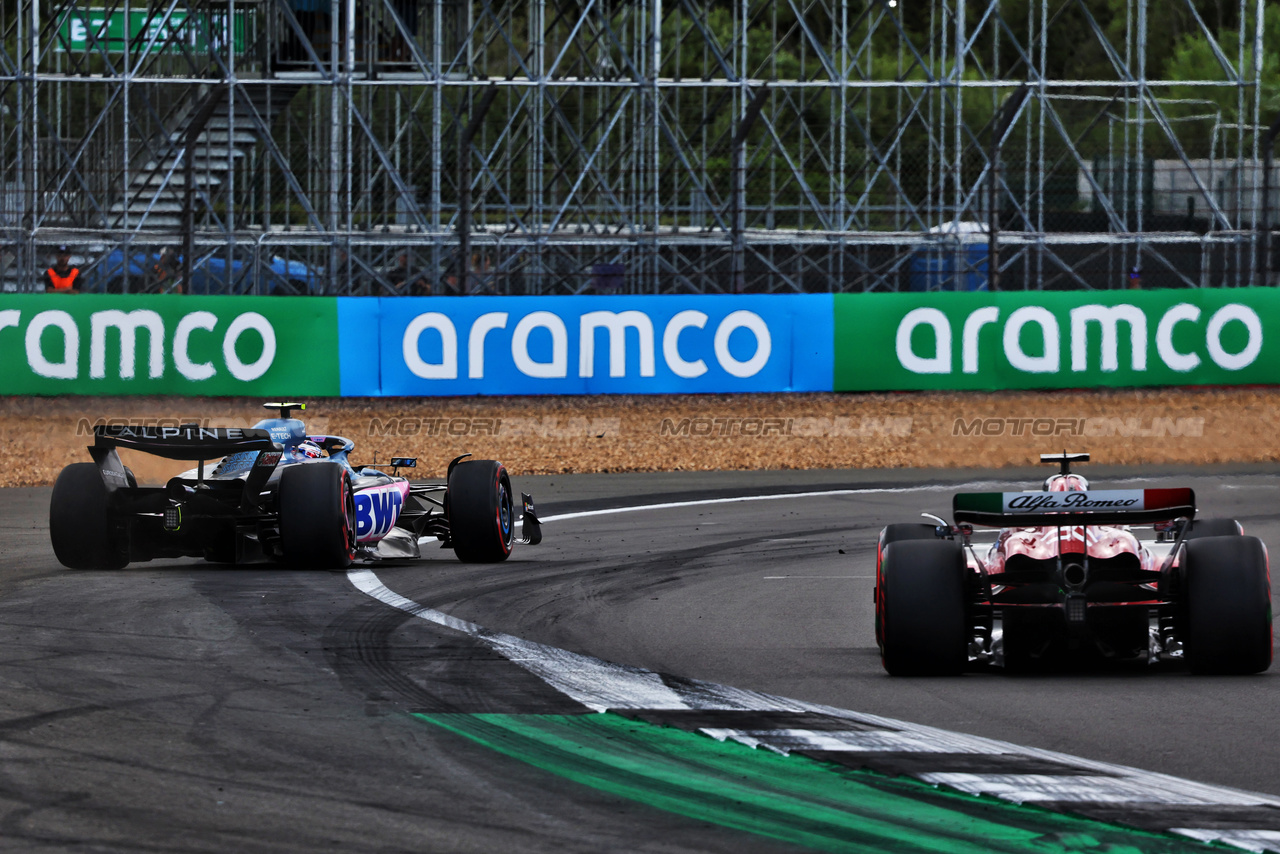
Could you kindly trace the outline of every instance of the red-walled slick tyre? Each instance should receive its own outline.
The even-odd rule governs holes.
[[[448,478],[448,512],[451,541],[458,559],[471,563],[494,563],[506,560],[511,554],[514,538],[514,512],[510,482],[502,463],[491,460],[470,460],[455,464]]]

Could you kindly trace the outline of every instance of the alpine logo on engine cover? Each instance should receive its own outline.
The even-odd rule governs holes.
[[[395,524],[403,505],[403,490],[408,484],[392,483],[363,490],[355,494],[356,529],[357,541],[362,542],[379,540],[387,534]]]

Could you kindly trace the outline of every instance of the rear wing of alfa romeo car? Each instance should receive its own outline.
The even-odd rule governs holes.
[[[1019,527],[1114,524],[1122,525],[1147,524],[1181,518],[1195,518],[1195,495],[1191,488],[1080,491],[1068,492],[1015,492],[957,493],[952,501],[955,522],[994,527]]]
[[[281,451],[280,447],[272,441],[269,432],[263,429],[227,427],[203,427],[196,425],[173,427],[118,425],[100,425],[94,427],[95,449],[127,448],[174,460],[207,460],[247,451]]]

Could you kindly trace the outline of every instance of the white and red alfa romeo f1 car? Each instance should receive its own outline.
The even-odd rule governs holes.
[[[1264,544],[1231,519],[1195,519],[1195,495],[1190,488],[1093,491],[1070,464],[1088,461],[1088,454],[1041,455],[1041,461],[1061,467],[1037,492],[958,493],[953,500],[954,525],[928,513],[931,523],[892,524],[880,531],[874,592],[876,636],[885,669],[893,675],[956,674],[975,663],[1017,668],[1084,655],[1106,659],[1185,660],[1194,673],[1252,673],[1267,670],[1273,657],[1268,557]],[[994,537],[975,535],[975,525],[996,529]]]

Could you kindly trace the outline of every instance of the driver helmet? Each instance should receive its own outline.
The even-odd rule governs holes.
[[[322,449],[316,444],[310,440],[306,440],[297,445],[293,450],[293,455],[297,459],[321,458],[323,455]]]
[[[1074,474],[1057,474],[1047,478],[1044,484],[1044,490],[1054,492],[1079,491],[1087,491],[1089,487],[1087,479],[1080,475]]]

